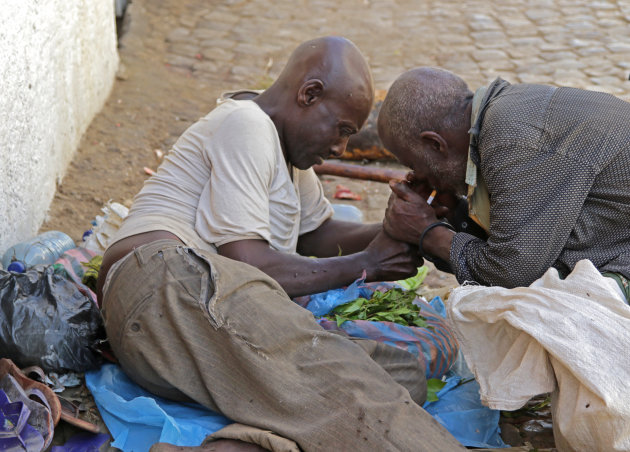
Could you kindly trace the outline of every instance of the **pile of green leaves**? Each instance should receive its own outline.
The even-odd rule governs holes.
[[[427,327],[428,325],[425,318],[419,314],[420,308],[412,303],[416,297],[415,291],[406,291],[399,288],[394,288],[384,292],[374,291],[370,299],[362,298],[358,298],[352,301],[336,307],[326,318],[336,321],[338,326],[349,320],[357,320],[388,321],[408,326]]]

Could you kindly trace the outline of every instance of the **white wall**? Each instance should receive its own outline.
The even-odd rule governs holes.
[[[111,89],[118,64],[114,4],[113,0],[1,0],[0,5],[0,255],[11,245],[34,235],[42,223],[56,189],[56,182],[61,179],[78,145],[80,139],[93,117],[103,105]]]

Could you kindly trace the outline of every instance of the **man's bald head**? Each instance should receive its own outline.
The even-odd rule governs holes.
[[[350,41],[342,37],[321,37],[303,43],[294,50],[280,75],[274,84],[285,90],[292,91],[298,89],[304,82],[314,79],[321,80],[324,85],[324,91],[345,97],[351,97],[362,98],[371,105],[373,101],[373,82],[369,67],[364,57],[356,46]]]
[[[463,105],[472,97],[472,93],[466,84],[461,78],[449,71],[437,68],[425,67],[419,67],[403,73],[391,86],[379,113],[378,126],[379,134],[383,137],[394,137],[398,141],[406,145],[410,145],[415,142],[423,131],[445,131],[459,127],[464,119],[464,110]]]
[[[349,40],[339,37],[324,37],[308,41],[295,48],[279,77],[269,89],[256,98],[255,102],[269,115],[276,126],[286,160],[299,169],[305,169],[330,157],[338,157],[344,152],[349,136],[358,131],[367,119],[373,103],[373,83],[368,64],[358,48]]]
[[[392,85],[381,107],[378,120],[379,135],[385,146],[404,164],[412,168],[417,179],[424,181],[438,191],[451,193],[458,196],[465,193],[465,175],[469,137],[471,100],[473,95],[463,80],[451,72],[435,68],[421,67],[409,71],[401,75]]]

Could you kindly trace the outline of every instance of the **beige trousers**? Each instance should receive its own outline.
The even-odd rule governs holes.
[[[426,395],[426,381],[419,361],[408,352],[368,340],[353,340],[320,327],[310,312],[294,303],[274,280],[254,267],[213,254],[187,248],[175,241],[160,240],[138,248],[113,269],[104,291],[103,314],[111,346],[125,372],[142,387],[160,396],[181,401],[193,400],[241,424],[266,431],[280,441],[256,440],[257,433],[242,436],[273,450],[332,451],[447,451],[464,450],[454,438],[418,405]],[[232,427],[224,437],[231,437],[237,429]]]

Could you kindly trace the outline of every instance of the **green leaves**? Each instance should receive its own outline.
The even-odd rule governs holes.
[[[375,291],[370,299],[362,298],[358,298],[335,308],[327,318],[336,320],[338,327],[348,320],[388,321],[408,326],[424,327],[428,327],[426,319],[420,315],[420,308],[412,303],[416,297],[415,291],[406,291],[399,288],[394,288],[385,292]]]
[[[423,282],[425,278],[429,271],[429,268],[426,266],[418,267],[418,271],[416,275],[412,277],[408,278],[404,280],[397,281],[397,283],[406,290],[411,291],[415,291]]]
[[[427,395],[426,402],[434,402],[439,400],[437,394],[446,384],[446,382],[439,379],[432,378],[427,380]]]

